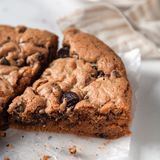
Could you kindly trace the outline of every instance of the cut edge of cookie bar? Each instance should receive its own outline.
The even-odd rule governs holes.
[[[31,85],[41,74],[48,64],[50,62],[51,62],[56,55],[58,44],[58,37],[54,34],[50,32],[43,30],[36,29],[30,28],[24,26],[20,26],[14,27],[6,25],[0,25],[0,106],[1,110],[0,119],[0,130],[3,130],[7,128],[7,109],[12,99],[23,92],[27,86]]]
[[[57,53],[57,59],[52,62],[49,68],[47,68],[39,79],[30,87],[28,87],[22,95],[15,98],[9,108],[8,111],[11,117],[11,122],[14,127],[32,130],[52,131],[72,133],[80,135],[89,135],[113,139],[130,134],[131,113],[132,97],[131,87],[130,86],[123,63],[119,57],[106,45],[95,37],[89,34],[80,31],[74,28],[70,28],[64,32],[64,46]]]
[[[4,108],[0,107],[0,137],[5,137],[6,133],[3,131],[8,128],[8,124],[6,122],[6,112],[4,115],[3,110],[3,109]]]

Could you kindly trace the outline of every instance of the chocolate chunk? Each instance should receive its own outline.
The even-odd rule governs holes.
[[[60,49],[59,50],[57,54],[58,57],[60,58],[64,58],[69,57],[69,47],[64,47]]]
[[[9,61],[4,57],[3,56],[0,60],[0,64],[5,65],[10,65]]]
[[[97,71],[97,77],[104,77],[105,75],[106,74],[102,71]]]
[[[7,36],[7,41],[10,41],[11,39],[11,37]]]
[[[111,76],[116,78],[120,78],[121,76],[119,72],[115,70],[113,70],[111,74]]]
[[[24,26],[18,26],[17,28],[16,26],[16,31],[19,33],[24,33],[25,32],[27,28]]]
[[[24,107],[22,105],[18,105],[16,108],[16,112],[19,113],[24,112]]]
[[[104,73],[102,70],[98,70],[97,65],[98,64],[92,63],[91,64],[92,68],[97,72],[91,74],[91,77],[97,78],[104,77],[109,77],[109,74]]]
[[[102,71],[97,71],[93,73],[91,73],[91,77],[97,78],[106,76],[104,72]],[[97,70],[97,68],[93,67],[94,68]]]
[[[70,92],[64,92],[61,97],[60,99],[61,103],[62,103],[65,98],[67,102],[67,107],[74,107],[76,103],[80,102],[79,101],[79,98],[77,94],[73,92],[69,91]]]

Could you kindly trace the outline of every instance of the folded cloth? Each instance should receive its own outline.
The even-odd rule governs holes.
[[[141,3],[134,5],[124,12],[128,19],[131,24],[133,25],[134,29],[135,29],[144,35],[145,35],[146,38],[150,40],[150,43],[153,43],[151,47],[156,48],[153,50],[155,51],[145,55],[144,56],[143,58],[160,58],[160,1],[158,0],[146,0],[142,3]]]
[[[126,18],[119,9],[114,6],[107,3],[100,3],[94,2],[96,3],[91,3],[91,5],[82,8],[62,17],[58,20],[58,22],[62,30],[69,26],[74,26],[84,31],[90,32],[108,44],[118,53],[123,53],[134,50],[136,49],[140,51],[142,58],[154,58],[159,56],[158,49],[155,43],[154,43],[149,39],[139,32],[135,31],[135,30],[131,25]],[[125,13],[127,14],[129,11],[128,9]]]

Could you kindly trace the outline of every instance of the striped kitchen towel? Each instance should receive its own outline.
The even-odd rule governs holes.
[[[136,31],[121,12],[121,11],[114,6],[107,3],[93,3],[93,4],[82,8],[71,13],[70,14],[60,18],[58,21],[59,26],[63,31],[66,27],[70,26],[74,26],[84,31],[86,31],[95,35],[99,38],[105,42],[114,49],[117,53],[121,54],[130,51],[137,49],[141,54],[142,58],[154,58],[158,51],[158,49],[156,45],[142,34]]]
[[[125,12],[125,14],[130,22],[136,30],[143,34],[146,38],[150,40],[156,46],[158,51],[156,52],[151,53],[148,55],[146,55],[146,59],[147,57],[151,57],[160,58],[160,1],[158,0],[145,0],[144,2],[133,6]]]

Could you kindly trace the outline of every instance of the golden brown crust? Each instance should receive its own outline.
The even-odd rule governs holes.
[[[53,121],[58,122],[57,127],[67,131],[73,129],[73,133],[82,132],[88,135],[105,134],[109,138],[115,138],[129,133],[129,126],[131,118],[131,88],[128,81],[123,63],[117,55],[106,45],[95,37],[86,33],[80,32],[79,30],[71,28],[64,33],[64,46],[69,46],[69,58],[59,58],[52,62],[49,68],[45,70],[40,79],[35,82],[32,87],[28,87],[22,95],[14,99],[8,110],[8,111],[12,116],[12,118],[23,123],[29,124],[40,123],[46,123],[46,129],[51,120]],[[66,124],[76,127],[69,128]],[[54,123],[50,125],[54,125]]]
[[[120,72],[123,76],[124,75],[126,74],[124,65],[120,58],[116,55],[112,49],[104,43],[94,36],[87,33],[81,32],[78,30],[74,28],[68,28],[64,33],[64,45],[69,46],[70,46],[70,56],[72,57],[76,56],[88,62],[97,63],[97,69],[99,70],[103,70],[106,74],[108,73],[109,74],[112,70],[116,70]]]

